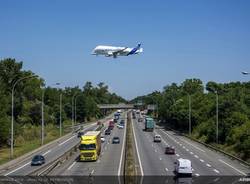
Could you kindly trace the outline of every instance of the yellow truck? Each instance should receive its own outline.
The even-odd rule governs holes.
[[[88,131],[87,133],[82,136],[81,135],[81,140],[79,148],[80,152],[80,155],[79,160],[82,161],[96,161],[98,158],[100,154],[101,150],[101,132],[99,131]]]

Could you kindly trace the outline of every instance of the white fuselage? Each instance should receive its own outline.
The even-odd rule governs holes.
[[[133,53],[130,52],[133,51],[134,48],[122,47],[108,46],[100,45],[96,47],[95,47],[92,53],[94,55],[103,55],[109,57],[114,56],[112,57],[122,56],[126,56],[130,54],[130,53],[133,54],[137,54],[143,51],[142,48],[140,48]]]

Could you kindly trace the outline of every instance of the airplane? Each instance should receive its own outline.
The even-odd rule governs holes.
[[[143,48],[141,48],[141,43],[137,43],[139,44],[134,48],[122,47],[109,46],[99,45],[93,50],[92,55],[103,55],[107,57],[110,57],[117,58],[117,56],[127,56],[141,53],[143,52]]]
[[[249,72],[243,71],[242,72],[243,75],[247,75],[250,74]]]

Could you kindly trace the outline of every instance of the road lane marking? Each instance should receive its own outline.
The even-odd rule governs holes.
[[[164,169],[168,172],[169,171],[168,168],[166,168]]]
[[[193,157],[198,158],[200,158],[196,155]]]
[[[214,172],[219,173],[220,173],[218,170],[214,169]]]
[[[177,154],[175,155],[178,157],[181,155]]]
[[[44,156],[51,152],[51,150],[48,150],[48,151],[42,154]]]
[[[185,140],[181,140],[183,141],[197,149],[203,152],[206,152],[204,150],[190,143]]]
[[[204,160],[200,159],[201,162],[204,162]]]
[[[94,171],[94,169],[93,169],[90,174],[91,175],[93,175]]]
[[[186,149],[187,153],[189,150],[190,149]]]
[[[73,162],[68,168],[67,170],[70,170],[76,163],[77,162]]]
[[[162,160],[161,156],[159,159]]]
[[[193,154],[193,152],[190,152],[190,154]]]
[[[10,173],[8,173],[3,176],[6,176],[17,171],[17,170],[21,169],[26,166],[32,163],[30,162],[27,163],[21,166],[16,169],[13,169],[15,170],[8,172]]]
[[[122,175],[121,174],[121,169],[122,161],[124,153],[124,149],[125,141],[126,137],[125,139],[126,133],[127,120],[125,123],[124,129],[125,128],[124,134],[123,137],[123,143],[122,147],[120,160],[119,165],[118,172],[118,176]],[[125,119],[126,119],[126,115],[125,114]]]
[[[59,144],[58,146],[60,146],[64,144],[75,137],[77,136],[72,136],[72,137]]]
[[[141,176],[143,176],[144,175],[142,166],[141,161],[140,155],[138,150],[137,141],[134,129],[134,124],[133,120],[131,120],[133,133],[135,140],[136,152],[137,152],[139,164],[141,172]]]
[[[200,176],[200,174],[196,173],[195,176]]]
[[[210,164],[206,164],[207,167],[211,167],[211,165]]]
[[[157,152],[156,148],[154,151]]]
[[[224,161],[220,159],[218,160],[223,163],[232,168],[238,172],[246,176],[246,174],[238,169],[229,164]]]

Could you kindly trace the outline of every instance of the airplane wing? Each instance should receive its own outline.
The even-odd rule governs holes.
[[[125,48],[119,50],[112,53],[114,58],[116,58],[119,53],[121,53],[129,47],[125,47]]]

